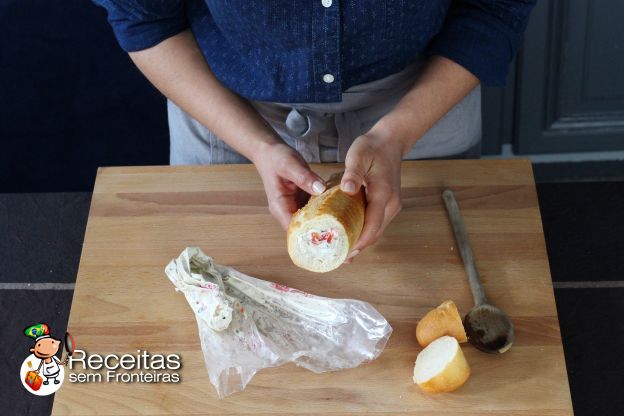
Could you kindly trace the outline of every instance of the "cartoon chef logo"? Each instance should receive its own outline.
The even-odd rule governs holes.
[[[58,390],[62,384],[64,379],[64,367],[67,362],[67,356],[62,361],[56,356],[61,348],[62,341],[51,336],[49,327],[45,322],[27,327],[24,332],[26,336],[34,340],[34,344],[30,349],[31,354],[24,361],[21,367],[20,376],[22,383],[27,390],[33,394],[41,396],[46,396],[52,394]],[[69,356],[73,351],[73,341],[69,333],[66,333],[65,340],[65,346]]]

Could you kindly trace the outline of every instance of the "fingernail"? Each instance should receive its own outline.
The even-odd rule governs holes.
[[[322,182],[318,181],[315,181],[312,185],[312,189],[316,195],[320,194],[325,191],[325,186]]]
[[[352,181],[348,181],[344,183],[342,187],[342,190],[346,192],[354,192],[355,190],[355,183],[352,182]]]
[[[358,255],[360,252],[360,250],[355,250],[351,252],[347,258],[347,259],[351,259]]]

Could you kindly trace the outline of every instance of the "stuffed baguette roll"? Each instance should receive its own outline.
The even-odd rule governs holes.
[[[365,199],[363,187],[356,195],[351,196],[340,189],[340,183],[341,175],[335,175],[327,182],[327,190],[320,195],[312,196],[306,205],[293,214],[287,233],[288,251],[291,258],[296,265],[307,270],[323,273],[336,269],[345,261],[359,237],[363,227],[365,215]]]

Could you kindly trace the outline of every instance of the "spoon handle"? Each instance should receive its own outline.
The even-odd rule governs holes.
[[[442,194],[455,236],[468,278],[474,301],[476,306],[488,303],[480,281],[478,272],[475,264],[473,252],[461,213],[453,192],[448,188]]]

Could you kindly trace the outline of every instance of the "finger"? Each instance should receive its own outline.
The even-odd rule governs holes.
[[[325,191],[326,187],[324,180],[320,176],[313,172],[305,162],[296,158],[289,158],[278,171],[279,174],[286,179],[296,184],[299,188],[312,195],[317,195]]]
[[[358,255],[360,251],[358,250],[357,250],[350,253],[343,263],[344,264],[351,264],[356,256]]]
[[[376,236],[376,242],[380,239],[388,226],[391,223],[401,210],[401,200],[399,195],[393,195],[388,202],[385,208],[384,215],[384,219],[383,223],[378,232]]]
[[[300,208],[304,206],[309,202],[310,196],[309,194],[299,188],[296,188],[294,195],[295,201],[297,208]]]
[[[280,195],[269,201],[269,210],[276,219],[280,225],[284,230],[287,230],[293,213],[297,210],[296,202],[293,196]]]
[[[345,162],[345,171],[341,180],[341,190],[349,194],[354,194],[359,191],[364,182],[366,174],[368,171],[368,166],[365,164],[363,159],[347,155]]]
[[[353,257],[367,247],[375,243],[380,230],[384,222],[386,204],[389,199],[382,194],[378,194],[377,196],[372,196],[369,200],[366,211],[364,226],[360,237],[356,243],[350,256]]]
[[[269,209],[271,213],[278,222],[283,229],[287,230],[290,222],[291,214],[283,206],[276,204],[272,205],[269,205]]]

